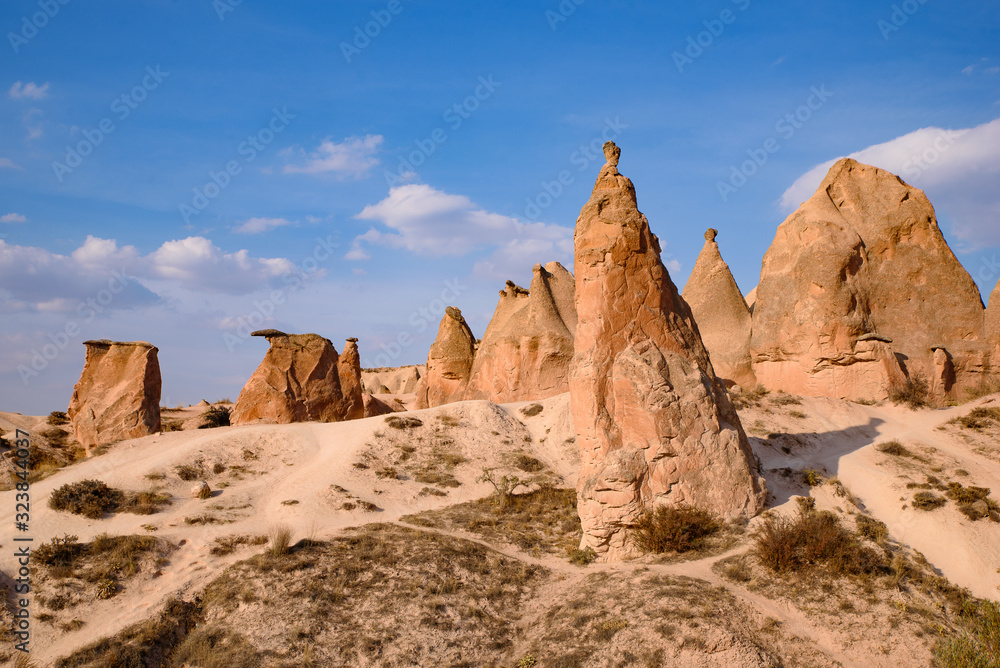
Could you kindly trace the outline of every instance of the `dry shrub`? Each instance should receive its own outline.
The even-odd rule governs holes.
[[[178,648],[173,657],[173,665],[189,665],[201,668],[229,668],[237,666],[250,666],[259,665],[256,652],[251,644],[241,635],[233,631],[217,626],[209,626],[204,628],[200,627],[190,634]]]
[[[934,510],[946,504],[945,499],[931,492],[921,492],[916,494],[912,502],[912,506],[917,509],[927,511]]]
[[[541,471],[545,469],[545,464],[536,458],[523,454],[517,456],[515,464],[516,468],[524,472],[533,473]]]
[[[907,379],[907,381],[902,385],[892,389],[889,394],[890,400],[896,404],[904,404],[913,409],[921,408],[926,406],[929,395],[929,386],[926,379],[919,375],[914,375]]]
[[[535,403],[521,408],[521,412],[524,416],[529,417],[533,417],[538,415],[542,413],[544,409],[542,404]]]
[[[755,535],[755,553],[761,564],[778,573],[788,573],[802,571],[813,567],[824,566],[834,575],[857,575],[887,572],[887,565],[883,557],[873,550],[861,544],[857,537],[841,525],[836,515],[830,512],[804,511],[791,520],[774,516],[767,517]]]
[[[988,601],[982,601],[967,613],[970,629],[964,634],[940,640],[935,649],[934,655],[936,668],[1000,668],[1000,604]]]
[[[125,494],[120,490],[108,487],[104,482],[97,480],[84,480],[76,483],[69,483],[53,491],[49,499],[48,505],[55,510],[66,511],[93,519],[100,519],[106,512],[114,512],[125,500]]]
[[[423,421],[416,417],[392,415],[385,418],[385,423],[392,428],[401,430],[417,428],[423,425]]]
[[[201,468],[190,465],[180,465],[175,467],[175,472],[180,479],[186,481],[193,481],[202,477],[202,473]]]
[[[682,553],[699,549],[704,545],[705,539],[717,533],[722,526],[718,519],[705,510],[687,507],[665,507],[661,506],[650,512],[646,512],[632,528],[630,538],[641,551],[651,553]]]
[[[67,424],[69,420],[67,413],[62,411],[52,411],[45,422],[50,425],[57,426]]]
[[[876,543],[882,544],[887,539],[889,534],[887,525],[883,522],[867,515],[857,515],[855,519],[858,534]]]
[[[780,391],[771,396],[770,400],[773,404],[781,406],[796,405],[801,405],[801,401],[798,397]]]
[[[216,428],[226,426],[230,426],[230,408],[223,406],[211,406],[203,415],[203,422],[198,429]]]

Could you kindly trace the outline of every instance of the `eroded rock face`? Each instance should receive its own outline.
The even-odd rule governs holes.
[[[697,260],[683,293],[683,298],[689,305],[696,321],[704,344],[709,351],[715,372],[728,385],[736,384],[746,389],[753,389],[757,383],[751,366],[750,345],[752,322],[751,312],[728,267],[721,255],[716,241],[717,231],[710,228],[705,235],[706,243]]]
[[[754,371],[758,381],[769,389],[804,395],[852,399],[877,400],[887,398],[892,384],[905,377],[887,337],[881,337],[873,319],[869,259],[864,241],[827,192],[833,183],[830,175],[815,195],[780,225],[774,241],[764,257],[754,310],[751,350]]]
[[[543,266],[539,264],[534,267],[530,288],[525,290],[509,281],[505,289],[500,292],[500,299],[492,319],[477,349],[467,392],[464,398],[488,400],[497,403],[544,399],[568,391],[569,368],[573,357],[573,341],[577,319],[574,295],[575,287],[573,275],[556,261]]]
[[[1000,283],[998,283],[989,300],[985,318],[985,333],[991,352],[992,367],[994,374],[1000,374]]]
[[[764,508],[766,493],[763,479],[757,476],[748,442],[722,382],[715,376],[689,307],[678,293],[660,259],[660,247],[644,216],[638,211],[633,184],[617,171],[620,150],[610,141],[605,146],[606,163],[599,175],[590,201],[582,208],[575,230],[575,272],[578,321],[570,383],[572,413],[582,460],[578,491],[578,508],[584,532],[581,548],[592,547],[604,561],[632,556],[635,549],[627,538],[627,529],[646,511],[659,504],[696,506],[728,518],[754,516]]]
[[[338,374],[344,402],[345,419],[349,420],[365,418],[365,411],[360,357],[356,338],[348,338],[344,350],[339,356],[338,365]]]
[[[461,400],[466,390],[471,373],[476,349],[476,340],[459,309],[448,306],[440,324],[437,338],[431,346],[428,355],[425,374],[420,380],[417,390],[417,408],[429,408]]]
[[[272,330],[262,330],[251,335],[267,338],[270,347],[261,363],[242,390],[231,414],[231,422],[235,425],[261,422],[282,424],[307,421],[331,422],[344,420],[347,414],[346,405],[340,383],[337,352],[329,340],[315,334],[294,335]]]
[[[82,445],[88,448],[101,444],[150,435],[160,431],[160,418],[159,405],[161,389],[161,379],[156,347],[146,342],[114,342],[106,340],[85,341],[86,353],[84,369],[74,391],[68,410],[76,440]]]
[[[887,394],[873,359],[854,347],[855,336],[873,332],[892,341],[891,347],[905,373],[932,381],[939,369],[932,346],[947,348],[956,376],[952,393],[979,383],[988,360],[988,349],[982,339],[984,311],[978,288],[948,246],[938,226],[934,210],[924,193],[885,171],[845,158],[834,165],[813,197],[783,223],[765,259],[754,315],[753,360],[758,379],[768,387],[806,394],[847,398],[882,398]]]

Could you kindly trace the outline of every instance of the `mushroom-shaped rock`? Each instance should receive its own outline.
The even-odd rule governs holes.
[[[160,431],[160,418],[159,405],[161,389],[161,379],[156,347],[146,342],[115,342],[107,340],[85,341],[86,355],[83,372],[75,387],[68,411],[76,441],[88,448],[101,444],[150,435]]]
[[[339,355],[338,368],[338,373],[344,401],[345,420],[359,419],[365,417],[360,357],[356,338],[348,338],[343,352]]]
[[[270,347],[261,363],[242,390],[231,413],[231,423],[236,425],[260,422],[281,424],[308,421],[332,422],[344,420],[346,416],[345,404],[340,384],[338,368],[338,354],[330,340],[315,334],[286,334],[272,330],[265,330],[267,334],[253,333],[268,338]]]
[[[487,400],[497,403],[544,399],[568,391],[569,368],[573,357],[573,341],[577,319],[574,296],[575,287],[573,275],[556,261],[543,266],[535,264],[530,290],[524,290],[508,282],[508,289],[502,292],[493,317],[476,351],[472,372],[465,398]]]
[[[729,385],[735,384],[751,390],[757,383],[751,366],[750,345],[752,322],[751,312],[728,267],[722,257],[716,240],[718,231],[710,228],[705,235],[706,242],[697,260],[683,292],[683,298],[689,305],[699,329],[703,341],[709,352],[715,373]]]
[[[604,146],[608,161],[598,175],[592,196],[582,210],[575,229],[575,274],[578,321],[570,383],[572,414],[582,459],[578,488],[578,507],[584,533],[581,547],[592,547],[604,561],[630,556],[636,549],[627,538],[627,530],[646,512],[659,505],[696,506],[726,518],[751,517],[762,511],[767,496],[764,481],[758,476],[748,441],[722,382],[716,377],[688,305],[680,296],[660,258],[660,245],[637,207],[634,186],[616,168],[620,151],[611,141]]]
[[[448,306],[441,321],[436,339],[430,348],[426,366],[426,372],[417,389],[417,408],[433,407],[461,400],[467,387],[474,361],[476,339],[459,309]]]

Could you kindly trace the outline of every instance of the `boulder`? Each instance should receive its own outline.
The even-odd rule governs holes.
[[[212,490],[207,482],[202,480],[197,482],[191,487],[190,492],[192,498],[205,499],[210,498],[212,494]]]
[[[567,392],[569,369],[573,355],[573,343],[577,318],[574,296],[575,287],[573,275],[556,261],[545,265],[535,264],[530,288],[526,290],[509,281],[500,296],[494,315],[477,349],[465,398],[486,400],[501,403],[543,399]]]
[[[575,230],[575,274],[578,321],[570,381],[572,414],[582,461],[578,487],[578,507],[584,534],[580,548],[593,548],[602,560],[625,559],[636,552],[626,532],[644,513],[660,505],[699,507],[724,518],[749,518],[762,511],[766,498],[765,482],[758,476],[748,441],[722,382],[717,378],[689,307],[679,294],[661,260],[659,243],[637,206],[634,185],[617,170],[620,150],[610,141],[603,146],[607,160],[598,177],[591,198],[581,211]]]
[[[448,306],[441,321],[436,339],[430,348],[426,366],[426,374],[421,378],[417,391],[417,409],[429,408],[461,400],[466,390],[471,373],[475,352],[476,340],[459,309]]]
[[[372,417],[390,414],[397,411],[388,403],[381,400],[365,392],[363,396],[365,414],[364,417]]]
[[[270,329],[251,333],[266,338],[271,345],[263,360],[242,390],[231,413],[231,424],[236,425],[261,422],[282,424],[308,421],[331,422],[345,420],[347,413],[340,383],[337,352],[329,340],[315,334],[293,335]]]
[[[753,373],[750,354],[750,343],[752,323],[751,312],[728,266],[721,256],[716,239],[718,232],[710,228],[705,235],[706,242],[696,262],[682,295],[690,307],[704,343],[710,354],[715,374],[729,386],[737,385],[749,390],[757,386],[756,379]]]
[[[349,420],[365,418],[365,408],[364,404],[360,357],[357,344],[358,338],[347,338],[344,351],[340,354],[338,362],[338,374],[344,401],[345,419]]]
[[[156,347],[146,342],[114,342],[107,340],[85,341],[86,351],[84,369],[77,383],[67,412],[72,424],[75,439],[82,445],[89,448],[100,444],[141,437],[159,432],[161,427],[159,405],[161,390],[161,378]]]
[[[859,400],[879,400],[887,397],[892,386],[906,379],[889,338],[881,336],[873,319],[869,263],[866,245],[852,224],[844,217],[827,190],[832,184],[830,175],[822,188],[779,226],[774,240],[764,257],[753,315],[751,354],[755,376],[764,387],[796,394]]]
[[[769,387],[808,394],[849,398],[881,398],[886,392],[874,393],[880,381],[876,363],[852,348],[855,335],[873,332],[893,342],[891,348],[904,374],[932,380],[939,367],[932,346],[942,346],[949,354],[956,378],[949,396],[980,383],[988,364],[988,347],[983,338],[984,310],[978,287],[950,249],[939,228],[933,207],[924,194],[889,172],[845,158],[834,165],[815,194],[783,224],[766,259],[754,315],[754,368],[760,381]],[[776,326],[789,327],[784,341]],[[801,301],[811,302],[811,308],[800,309]],[[804,373],[795,364],[812,370]]]

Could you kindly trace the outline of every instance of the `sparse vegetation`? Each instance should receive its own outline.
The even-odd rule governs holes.
[[[193,481],[202,477],[202,468],[191,465],[179,465],[175,467],[175,474],[183,481]]]
[[[288,554],[291,543],[291,530],[285,526],[279,526],[271,529],[268,536],[269,542],[268,554],[273,557],[280,557]]]
[[[670,553],[682,553],[699,549],[704,545],[705,539],[717,533],[722,527],[718,519],[705,510],[687,507],[669,507],[661,506],[652,511],[645,513],[633,527],[630,533],[630,538],[639,549],[645,552],[657,554]]]
[[[508,507],[513,496],[517,488],[527,484],[516,476],[508,474],[501,475],[496,473],[494,468],[484,468],[477,482],[483,482],[488,483],[494,488],[493,501],[497,508],[502,510]]]
[[[421,427],[424,423],[419,418],[408,416],[391,415],[385,418],[386,425],[394,429],[403,430]]]
[[[69,418],[66,412],[60,411],[52,411],[46,420],[47,424],[55,426],[63,425],[69,423]]]
[[[904,404],[915,410],[926,406],[929,395],[929,386],[927,380],[923,377],[919,375],[912,375],[903,385],[890,389],[889,398],[894,404]]]
[[[915,509],[929,511],[939,508],[947,503],[945,499],[929,491],[916,493],[912,501],[912,505]]]
[[[770,401],[774,404],[780,406],[797,405],[801,405],[801,400],[797,397],[778,390],[778,392],[770,396]]]
[[[1000,604],[989,601],[982,601],[968,609],[965,616],[969,629],[959,636],[941,639],[934,650],[935,668],[1000,668]]]
[[[230,425],[231,412],[229,407],[225,406],[211,406],[203,415],[203,423],[199,425],[199,429],[216,428]]]
[[[55,510],[68,512],[85,516],[91,519],[100,519],[107,513],[116,511],[125,501],[125,494],[120,490],[108,487],[103,481],[95,480],[85,480],[75,483],[68,483],[53,491],[47,504]]]
[[[816,487],[823,484],[823,478],[821,473],[815,470],[809,469],[803,470],[803,482],[810,487]]]
[[[538,473],[546,468],[544,463],[537,459],[528,455],[522,453],[516,456],[515,467],[522,471],[529,473]]]
[[[855,518],[857,530],[858,534],[876,543],[881,544],[888,539],[889,534],[887,525],[883,522],[867,515],[858,514]]]
[[[735,391],[740,386],[734,386],[734,389],[730,390],[730,397],[736,410],[742,410],[746,408],[760,406],[762,399],[771,393],[764,386],[759,385],[751,390],[747,390]]]
[[[596,553],[590,546],[585,549],[576,549],[571,551],[569,555],[569,561],[574,564],[579,566],[584,567],[595,561],[597,557]]]
[[[521,413],[526,417],[533,417],[538,415],[542,413],[544,409],[543,404],[535,403],[521,408]]]

